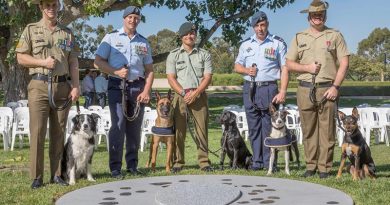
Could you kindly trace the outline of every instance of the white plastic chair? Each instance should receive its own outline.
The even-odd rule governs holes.
[[[249,130],[246,115],[245,111],[240,111],[242,112],[237,112],[237,114],[235,113],[237,117],[236,119],[237,125],[238,128],[241,135],[242,137],[243,135],[246,141],[248,140],[248,136]]]
[[[375,131],[380,132],[379,134],[375,136],[375,142],[379,144],[379,139],[383,132],[385,132],[384,127],[380,125],[379,120],[379,110],[375,108],[371,107],[366,107],[359,109],[359,110],[361,125],[364,130],[364,137],[369,147],[370,145],[371,130]]]
[[[69,138],[70,135],[73,128],[73,124],[72,119],[77,115],[77,111],[71,109],[69,112],[67,120],[65,135],[65,139],[64,143],[66,143],[68,138]]]
[[[379,125],[382,126],[382,130],[383,129],[380,136],[380,140],[381,142],[385,142],[388,147],[389,145],[389,133],[388,129],[390,128],[390,107],[380,107],[378,108],[379,114]]]
[[[238,105],[227,105],[229,106],[225,106],[223,109],[223,111],[227,111],[225,110],[232,111],[240,112],[244,111],[244,109]]]
[[[11,134],[13,119],[13,112],[11,108],[9,107],[0,107],[0,133],[3,137],[4,150],[6,151],[9,149]]]
[[[20,107],[20,104],[17,102],[9,102],[5,105],[8,107],[9,107],[13,110],[14,110],[18,107]]]
[[[143,120],[141,129],[141,133],[140,148],[141,152],[143,152],[146,144],[147,144],[147,136],[152,135],[152,128],[155,124],[155,121],[157,117],[157,110],[153,110],[149,111],[145,111],[143,116]]]
[[[300,121],[300,116],[298,111],[294,109],[287,109],[288,113],[286,117],[286,127],[290,130],[296,135],[298,143],[301,144],[303,143],[303,135],[301,126]]]
[[[26,100],[18,100],[17,102],[19,105],[19,107],[28,107],[28,100],[24,99]]]
[[[92,105],[88,107],[88,110],[93,111],[99,111],[103,109],[101,106],[97,105]]]
[[[97,144],[101,144],[102,140],[102,137],[105,136],[105,139],[107,147],[107,151],[109,151],[109,140],[108,136],[109,130],[111,126],[111,118],[110,111],[108,110],[102,110],[104,109],[100,110],[99,115],[100,117],[98,121],[98,132],[97,130],[98,139]]]
[[[30,133],[29,126],[29,108],[27,107],[16,107],[14,111],[14,120],[12,128],[12,136],[11,151],[13,151],[15,142],[16,135],[19,135],[19,147],[22,148],[23,144],[23,135],[28,135],[29,140],[30,142],[30,138],[29,133]]]

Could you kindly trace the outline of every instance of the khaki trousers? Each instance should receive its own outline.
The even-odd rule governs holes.
[[[47,122],[49,117],[49,147],[50,169],[51,176],[61,176],[61,162],[64,146],[64,138],[66,125],[69,109],[70,107],[62,111],[56,111],[49,106],[48,93],[48,82],[37,80],[31,80],[28,86],[28,99],[30,119],[30,166],[30,175],[31,179],[43,178],[44,168],[44,153],[45,139],[47,127]],[[62,105],[68,97],[70,90],[70,86],[66,81],[61,83],[53,83],[53,87],[54,99],[57,105]]]
[[[314,170],[318,169],[319,172],[324,172],[328,173],[332,168],[335,140],[336,129],[335,118],[335,101],[326,101],[323,105],[322,111],[318,111],[314,105],[309,99],[310,88],[299,86],[297,92],[297,100],[300,116],[303,135],[303,140],[306,164],[306,170]],[[316,99],[320,100],[328,88],[317,88]]]
[[[210,166],[210,162],[208,156],[208,103],[207,97],[206,93],[202,93],[193,103],[187,106],[190,113],[193,117],[195,125],[192,121],[190,121],[191,125],[189,126],[195,126],[195,136],[199,144],[197,147],[198,163],[201,169],[206,166]],[[176,129],[175,140],[173,166],[181,168],[185,165],[185,145],[187,122],[187,117],[186,105],[182,96],[175,94],[173,101],[174,114],[175,128]]]

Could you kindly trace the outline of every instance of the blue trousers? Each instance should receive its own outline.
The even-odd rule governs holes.
[[[256,87],[253,102],[261,110],[256,110],[249,99],[250,85],[249,81],[245,81],[243,88],[243,100],[247,119],[249,131],[249,137],[251,144],[253,154],[252,159],[253,162],[252,167],[255,168],[268,168],[269,164],[270,152],[270,148],[263,145],[265,138],[269,136],[272,127],[270,114],[269,113],[269,106],[272,101],[273,97],[277,94],[278,90],[277,84],[272,84],[265,86]]]
[[[99,104],[103,109],[106,105],[106,97],[107,99],[106,93],[102,92],[103,93],[97,93],[97,99]]]
[[[94,94],[94,92],[84,92],[83,94],[85,98],[85,101],[84,106],[86,109],[93,104]]]
[[[108,85],[108,100],[111,116],[112,125],[109,132],[109,167],[111,172],[115,170],[120,171],[122,167],[123,149],[125,138],[126,136],[126,143],[125,145],[126,149],[125,158],[127,167],[125,169],[133,169],[137,168],[138,160],[138,151],[140,143],[141,129],[144,111],[144,106],[142,103],[141,105],[138,117],[133,121],[128,121],[123,114],[122,103],[122,91],[120,85],[122,80],[113,78],[109,78]],[[136,105],[137,96],[142,92],[145,84],[145,80],[141,80],[131,83],[127,83],[127,89],[126,91],[128,96],[127,103],[127,116],[133,116]]]

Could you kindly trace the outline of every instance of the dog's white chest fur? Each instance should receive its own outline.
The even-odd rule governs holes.
[[[353,154],[352,149],[351,145],[350,147],[349,145],[346,149],[346,153],[348,157],[349,156]]]
[[[75,134],[77,135],[72,135],[72,145],[73,155],[77,169],[78,172],[83,171],[85,170],[88,163],[88,161],[94,150],[94,146],[88,142],[88,138],[90,138],[87,133],[83,132],[79,132]]]

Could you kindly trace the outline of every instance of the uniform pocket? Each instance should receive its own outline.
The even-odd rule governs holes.
[[[196,76],[200,78],[201,77],[203,77],[204,70],[204,66],[199,64],[200,65],[195,65],[193,66]]]
[[[37,40],[33,40],[32,51],[34,55],[41,54],[42,54],[43,50],[43,49],[48,47],[48,41],[47,41],[43,39],[35,39]]]

